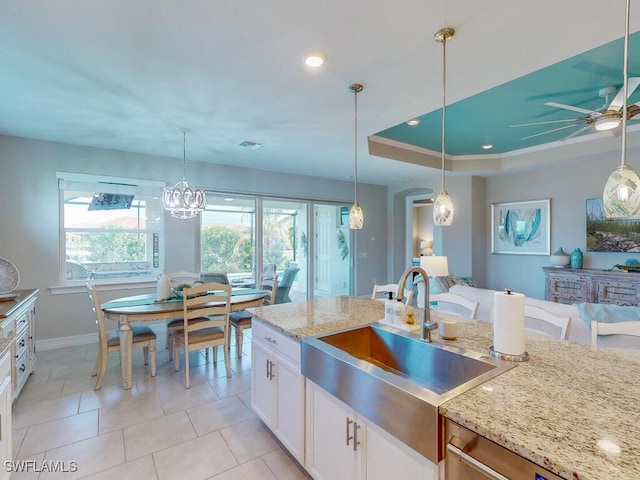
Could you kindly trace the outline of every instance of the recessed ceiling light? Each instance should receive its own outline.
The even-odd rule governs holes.
[[[229,202],[233,201],[233,198],[231,197],[226,197],[225,196],[224,201]]]
[[[411,126],[415,126],[419,124],[420,122],[420,121],[417,117],[406,122],[407,124]]]
[[[305,56],[304,61],[307,66],[315,68],[319,67],[325,63],[327,59],[326,54],[317,51],[315,52],[311,52]]]
[[[493,148],[493,144],[486,143],[488,144],[483,144],[482,147],[483,149],[488,150],[492,148]]]

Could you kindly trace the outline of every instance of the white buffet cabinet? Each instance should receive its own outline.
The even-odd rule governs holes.
[[[36,302],[38,290],[19,290],[13,291],[17,296],[15,300],[0,302],[0,342],[10,341],[11,361],[10,367],[11,385],[11,400],[14,401],[20,393],[29,376],[35,369],[36,363],[35,334]]]
[[[349,479],[368,480],[387,480],[391,478],[402,478],[406,480],[434,480],[438,478],[439,467],[362,416],[338,399],[302,376],[300,362],[300,346],[299,342],[254,318],[252,326],[252,378],[251,401],[253,409],[299,463],[317,480]]]

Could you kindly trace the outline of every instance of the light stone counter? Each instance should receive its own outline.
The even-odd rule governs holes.
[[[440,406],[442,414],[454,421],[567,479],[586,480],[640,479],[640,357],[629,357],[527,332],[525,345],[531,359]],[[363,298],[337,297],[251,309],[253,315],[297,339],[376,321],[383,317],[383,303]],[[459,323],[457,340],[444,343],[484,353],[493,342],[492,325],[482,322]],[[441,319],[444,312],[432,311],[433,320]],[[435,342],[441,342],[435,330],[432,336]],[[617,446],[620,453],[608,453]]]

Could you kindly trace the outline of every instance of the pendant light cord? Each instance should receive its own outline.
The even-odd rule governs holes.
[[[183,128],[183,183],[186,183],[186,134],[187,130]]]
[[[623,99],[622,122],[622,144],[621,165],[623,168],[626,164],[626,138],[627,114],[628,105],[627,107],[628,85],[628,59],[629,35],[630,0],[627,0],[626,5],[626,21],[625,28],[624,49],[623,72]]]
[[[355,123],[354,150],[355,154],[354,161],[355,165],[354,172],[354,180],[355,178],[354,187],[354,198],[356,204],[357,202],[357,194],[358,172],[358,141],[357,143],[358,135],[358,102],[357,97],[358,93],[357,88],[354,92],[355,118]]]
[[[443,38],[442,42],[443,46],[443,92],[442,97],[443,101],[442,114],[441,147],[441,175],[442,191],[445,191],[445,132],[446,110],[446,42],[446,38]]]

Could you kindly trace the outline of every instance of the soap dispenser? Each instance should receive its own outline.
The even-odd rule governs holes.
[[[393,307],[393,323],[397,325],[403,325],[405,318],[406,308],[404,304],[400,298],[398,298]]]
[[[384,321],[388,323],[394,323],[394,309],[393,292],[389,291],[391,292],[388,292],[388,298],[385,302],[385,312]]]

